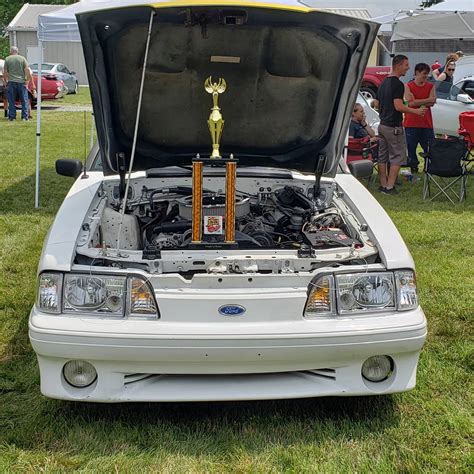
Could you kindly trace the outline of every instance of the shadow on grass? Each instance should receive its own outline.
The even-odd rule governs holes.
[[[35,172],[18,181],[13,182],[11,186],[0,191],[0,213],[9,214],[25,214],[33,212],[38,212],[44,215],[48,215],[55,214],[60,205],[74,181],[70,178],[60,176],[52,169],[49,168],[40,170],[39,196],[39,209],[35,209],[35,193],[36,177]]]

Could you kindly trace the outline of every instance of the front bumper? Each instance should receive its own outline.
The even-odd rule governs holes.
[[[415,386],[417,361],[426,337],[426,321],[421,308],[409,312],[343,321],[291,321],[265,325],[248,323],[227,325],[179,323],[175,324],[152,321],[102,321],[41,314],[34,307],[30,317],[29,334],[32,345],[37,354],[41,375],[41,391],[46,396],[60,399],[102,402],[151,401],[199,401],[275,399],[308,397],[386,394],[408,390]],[[63,365],[70,359],[84,359],[93,364],[99,374],[95,383],[86,388],[80,389],[69,386],[62,374]],[[363,361],[374,355],[389,355],[395,363],[391,377],[380,383],[369,382],[360,375]]]

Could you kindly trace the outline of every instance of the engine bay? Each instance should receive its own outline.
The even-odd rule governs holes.
[[[367,228],[356,217],[344,201],[333,180],[323,182],[317,197],[313,196],[313,181],[306,179],[298,180],[262,178],[238,178],[235,196],[235,246],[231,249],[223,245],[223,236],[213,230],[202,245],[196,247],[192,241],[192,187],[189,178],[166,179],[145,178],[132,180],[122,220],[120,186],[116,180],[103,182],[84,223],[78,241],[76,262],[95,265],[136,266],[149,269],[159,267],[161,271],[190,270],[176,263],[178,254],[185,261],[200,259],[207,272],[215,261],[225,255],[245,255],[245,260],[274,259],[308,259],[313,261],[319,256],[322,261],[340,260],[344,262],[360,259],[373,262],[377,253],[366,232]],[[225,218],[225,197],[222,178],[208,177],[204,183],[202,198],[202,213],[208,225],[220,226]],[[309,270],[312,266],[299,263],[299,268]],[[257,271],[266,266],[256,264]],[[200,268],[193,263],[193,271]],[[162,260],[162,265],[152,264]]]

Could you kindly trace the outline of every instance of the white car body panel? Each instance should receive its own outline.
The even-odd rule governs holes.
[[[318,11],[293,0],[283,0],[274,5],[261,1],[232,3],[236,11],[216,2],[147,5],[83,12],[77,16],[89,76],[101,162],[88,165],[88,177],[79,177],[66,197],[48,234],[39,266],[37,301],[30,312],[29,337],[38,359],[42,393],[51,398],[93,402],[244,400],[387,394],[414,388],[418,358],[426,337],[426,319],[418,303],[414,263],[398,231],[381,206],[340,160],[357,88],[379,27],[370,21]],[[210,149],[217,151],[224,119],[217,118],[217,92],[226,94],[220,103],[226,123],[221,155],[238,158],[236,178],[218,165],[227,160],[206,160]],[[146,63],[154,87],[135,88],[146,75],[130,63],[137,50],[152,52]],[[81,163],[58,163],[58,171],[77,177]],[[371,161],[353,164],[353,174],[363,176],[372,171]],[[379,116],[370,108],[366,116],[374,129]],[[203,177],[190,167],[202,156]],[[211,119],[206,120],[211,101],[206,92],[214,92]],[[140,170],[125,184],[127,169]],[[133,106],[140,102],[139,121]],[[145,35],[153,27],[159,34]]]
[[[460,113],[468,111],[473,112],[474,110],[474,100],[470,103],[464,103],[457,100],[454,93],[454,96],[447,98],[442,98],[438,96],[436,104],[432,108],[433,125],[435,133],[451,136],[458,136],[459,120]],[[460,93],[465,81],[474,82],[474,75],[471,75],[454,84],[453,89],[459,89]]]
[[[134,269],[133,274],[143,275],[152,282],[161,315],[160,320],[121,319],[90,315],[45,314],[34,307],[30,316],[29,331],[31,343],[37,354],[41,373],[41,391],[47,396],[60,399],[107,402],[140,401],[195,401],[293,398],[335,395],[364,395],[399,392],[413,388],[416,380],[416,369],[419,353],[426,337],[426,321],[421,308],[403,312],[382,312],[363,315],[308,319],[302,317],[307,297],[308,286],[314,275],[307,272],[288,274],[221,275],[222,284],[216,286],[216,274],[197,274],[190,282],[176,273],[151,275]],[[38,271],[76,271],[80,266],[72,263],[78,231],[102,180],[101,173],[91,172],[88,179],[78,179],[67,196],[50,231]],[[413,261],[399,233],[382,208],[362,184],[349,174],[338,174],[335,179],[340,193],[344,194],[357,216],[368,224],[370,238],[380,251],[381,263],[370,266],[381,270],[414,268]],[[81,389],[70,386],[62,374],[63,365],[70,359],[87,359],[98,371],[98,379],[92,386]],[[396,363],[396,376],[379,383],[369,382],[361,377],[360,370],[365,359],[376,354],[388,354]],[[229,302],[246,307],[245,315],[238,318],[221,317],[216,309]],[[354,266],[352,271],[360,271],[367,266]],[[332,269],[323,267],[318,270],[323,273]],[[128,274],[126,269],[114,273]],[[143,178],[143,172],[134,176]]]

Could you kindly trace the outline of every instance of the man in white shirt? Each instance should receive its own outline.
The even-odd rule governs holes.
[[[8,117],[8,104],[5,85],[3,73],[4,69],[4,59],[0,57],[0,100],[3,101],[4,115],[4,117]]]

